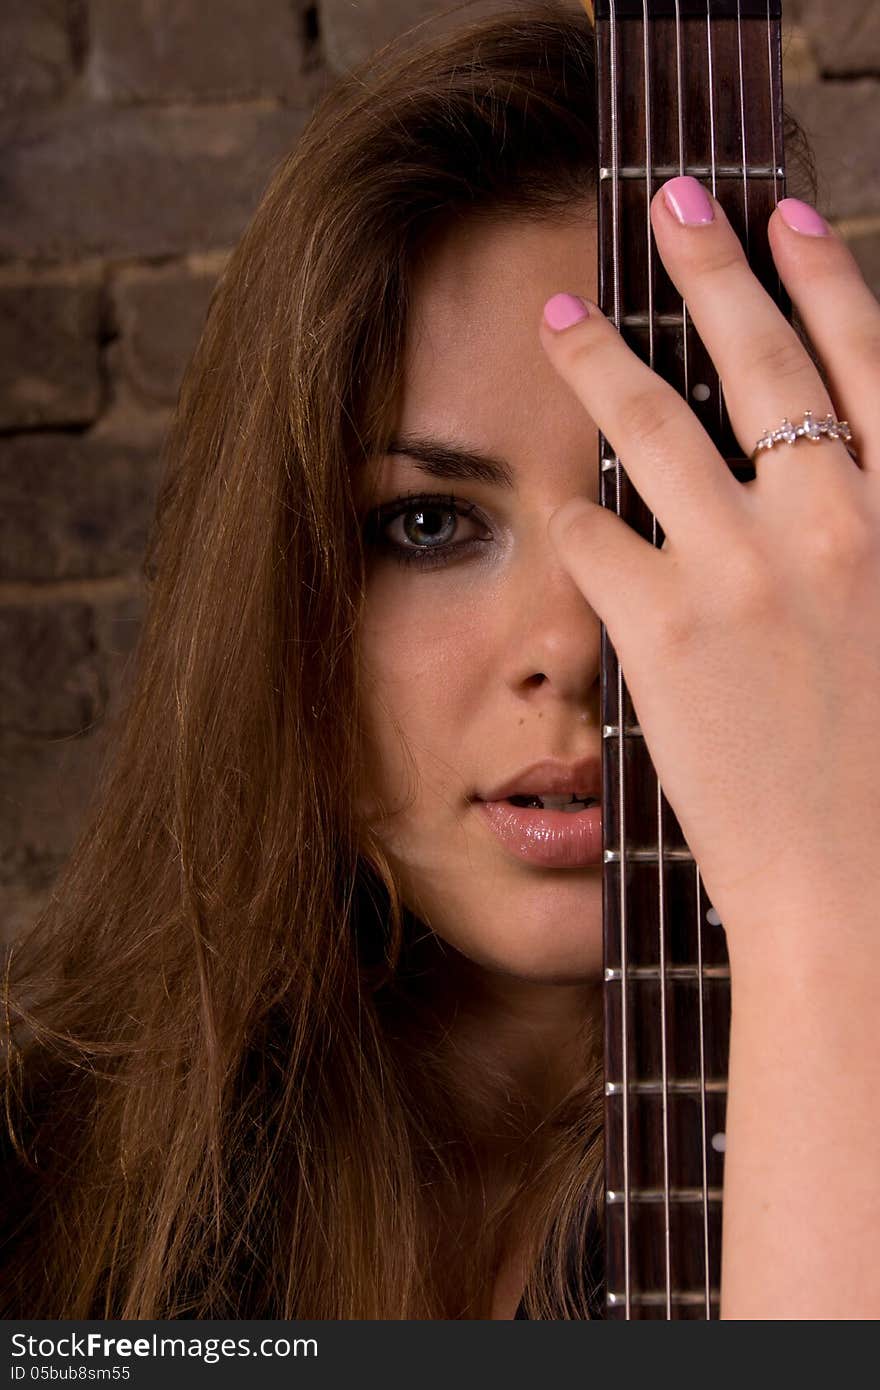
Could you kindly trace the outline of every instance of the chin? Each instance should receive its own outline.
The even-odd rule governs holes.
[[[518,866],[492,865],[490,872],[479,872],[470,860],[467,873],[446,865],[418,881],[407,864],[400,864],[405,906],[434,938],[491,974],[537,984],[571,985],[601,980],[603,968],[602,877],[597,872],[522,872]]]
[[[495,939],[490,943],[462,942],[451,943],[473,963],[494,974],[531,983],[550,985],[570,985],[601,981],[603,969],[601,930],[576,943],[548,940],[545,928],[540,940],[524,938],[506,942]]]

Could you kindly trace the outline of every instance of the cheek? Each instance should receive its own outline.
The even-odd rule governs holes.
[[[379,796],[386,807],[414,795],[425,807],[434,796],[471,788],[476,769],[467,766],[468,737],[486,697],[493,662],[488,603],[475,598],[475,580],[450,582],[451,576],[438,577],[397,575],[392,561],[384,564],[370,584],[361,633],[361,670],[364,701],[364,772],[362,795],[368,803]]]
[[[481,966],[520,978],[559,983],[593,977],[601,967],[601,876],[582,873],[561,875],[555,880],[508,865],[477,828],[468,799],[483,775],[497,724],[492,708],[502,677],[504,638],[503,606],[489,585],[425,581],[418,580],[385,578],[369,591],[361,638],[364,686],[365,752],[361,807],[392,859],[407,906],[441,938]]]

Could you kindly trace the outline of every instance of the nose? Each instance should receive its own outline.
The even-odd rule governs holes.
[[[510,589],[508,677],[518,697],[528,701],[562,700],[583,712],[597,709],[601,622],[565,568],[560,564],[548,535],[534,542],[517,566],[518,574]]]

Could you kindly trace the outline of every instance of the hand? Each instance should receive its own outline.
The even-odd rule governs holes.
[[[826,906],[842,885],[864,903],[876,900],[876,859],[880,835],[880,310],[846,247],[809,208],[789,200],[770,217],[769,234],[776,266],[824,364],[834,401],[796,334],[753,275],[721,206],[704,191],[713,220],[689,225],[680,222],[660,189],[650,213],[660,254],[722,379],[732,424],[747,455],[765,430],[810,409],[819,419],[831,412],[850,422],[858,465],[841,441],[783,443],[757,457],[755,482],[739,484],[683,398],[634,355],[599,309],[560,332],[541,324],[542,347],[613,447],[667,537],[658,550],[608,509],[578,496],[557,509],[547,525],[558,554],[614,643],[654,765],[730,938],[731,924],[753,920],[755,903],[772,908],[796,897],[800,909]],[[672,180],[672,198],[699,199],[700,186],[691,180]],[[813,219],[813,235],[785,224],[794,215]],[[550,312],[569,302],[554,295]]]

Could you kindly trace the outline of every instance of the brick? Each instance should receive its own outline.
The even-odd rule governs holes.
[[[0,580],[47,580],[112,576],[136,570],[140,567],[154,510],[160,466],[159,438],[132,443],[104,437],[30,434],[0,441]]]
[[[96,283],[57,283],[35,280],[23,283],[0,283],[0,427],[7,429],[51,425],[77,425],[91,422],[99,412],[101,401],[99,352],[100,290]]]
[[[50,891],[48,887],[41,889],[12,884],[6,885],[0,884],[0,947],[10,944],[34,923],[50,898]]]
[[[211,294],[216,283],[217,273],[191,271],[184,267],[156,269],[139,269],[122,273],[113,287],[115,311],[120,334],[120,363],[128,380],[143,396],[156,401],[174,404],[183,372],[201,334]]]
[[[325,58],[334,72],[343,73],[391,40],[449,8],[448,0],[319,0],[320,25]],[[441,27],[435,23],[431,27],[431,33],[439,33]]]
[[[320,0],[319,9],[322,40],[326,59],[333,72],[344,73],[393,39],[407,35],[403,42],[419,42],[430,35],[438,36],[495,12],[515,10],[518,0],[475,0],[464,8],[454,10],[450,0]],[[559,0],[561,7],[584,11],[580,0]]]
[[[90,606],[78,600],[5,604],[0,610],[0,728],[18,733],[36,733],[61,737],[81,731],[102,712],[104,700]]]
[[[66,629],[67,652],[74,666],[66,671],[63,662],[42,647],[31,659],[37,682],[34,698],[48,711],[54,697],[48,692],[57,681],[72,683],[77,663],[73,632],[80,631],[89,650],[101,695],[94,719],[66,736],[41,737],[30,731],[0,727],[0,764],[4,769],[0,794],[0,886],[0,940],[15,928],[15,923],[2,924],[7,910],[32,913],[40,906],[35,899],[51,882],[71,850],[88,811],[107,749],[114,744],[114,720],[142,619],[145,592],[138,585],[87,602],[64,602],[45,606],[43,617]]]
[[[126,591],[94,604],[92,617],[95,642],[106,699],[103,724],[111,727],[129,690],[134,671],[134,658],[143,622],[147,600],[145,585],[139,583]]]
[[[822,72],[830,75],[880,73],[880,7],[875,0],[835,0],[832,6],[828,0],[799,0],[800,20],[808,33]]]
[[[0,141],[4,148],[4,215],[0,222],[0,256],[56,259],[87,255],[178,256],[188,251],[228,247],[237,241],[276,165],[293,146],[306,118],[305,111],[257,106],[143,109],[83,105],[33,111],[0,120]]]
[[[0,107],[13,106],[22,102],[50,100],[60,96],[74,76],[74,72],[68,27],[67,0],[4,0],[0,13],[0,51],[4,55],[0,67]]]
[[[803,126],[815,153],[819,183],[819,202],[823,212],[834,218],[845,218],[871,214],[877,210],[877,190],[880,185],[880,142],[877,137],[877,113],[880,102],[880,83],[868,79],[851,82],[810,83],[793,87],[786,95],[786,103]]]
[[[820,76],[818,61],[810,35],[801,22],[795,22],[787,6],[783,12],[782,45],[783,69],[783,89],[787,96],[791,86],[804,82],[813,82],[818,80]]]
[[[8,889],[8,899],[41,891],[52,881],[72,849],[96,783],[107,740],[103,727],[76,737],[54,741],[0,733],[0,760],[4,771],[0,800],[0,883]]]
[[[91,51],[86,75],[91,92],[101,99],[129,101],[197,100],[275,96],[294,103],[302,100],[305,32],[301,14],[288,0],[157,0],[92,0],[90,16]]]
[[[94,605],[92,615],[96,646],[101,655],[102,668],[106,681],[110,708],[124,677],[126,665],[135,650],[145,612],[146,594],[143,584],[139,583],[127,590]]]

